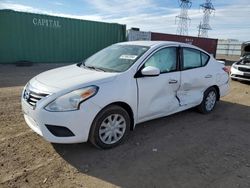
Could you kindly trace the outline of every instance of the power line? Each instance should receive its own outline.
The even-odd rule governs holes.
[[[208,37],[208,30],[212,30],[212,29],[209,23],[210,19],[210,15],[215,11],[215,9],[212,3],[211,4],[211,0],[206,0],[205,3],[201,4],[200,6],[203,10],[204,16],[203,14],[203,19],[200,23],[198,27],[198,37]]]
[[[179,6],[181,9],[180,15],[176,16],[176,21],[178,18],[178,25],[176,33],[180,35],[188,35],[188,24],[189,22],[190,24],[191,20],[188,15],[188,9],[190,9],[192,5],[192,4],[191,0],[179,0]]]

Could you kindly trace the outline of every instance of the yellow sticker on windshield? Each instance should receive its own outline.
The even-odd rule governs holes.
[[[137,57],[137,55],[122,55],[121,54],[120,59],[132,60],[135,60]]]

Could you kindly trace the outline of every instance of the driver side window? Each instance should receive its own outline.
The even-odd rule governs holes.
[[[176,63],[177,58],[176,47],[168,47],[170,48],[165,48],[158,51],[149,58],[144,65],[144,67],[146,67],[151,66],[159,68],[161,73],[165,73],[175,71],[177,70],[177,63]]]

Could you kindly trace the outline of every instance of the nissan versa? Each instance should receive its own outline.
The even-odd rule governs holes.
[[[80,63],[47,71],[38,75],[29,81],[25,87],[22,94],[22,106],[25,120],[30,128],[50,142],[57,143],[76,143],[89,141],[99,148],[111,148],[121,143],[126,137],[131,129],[132,131],[136,124],[153,119],[165,116],[197,106],[199,111],[206,114],[212,111],[220,98],[228,93],[229,89],[229,77],[227,68],[221,63],[217,62],[213,57],[206,52],[194,46],[187,44],[174,42],[150,41],[137,41],[135,42],[127,42],[114,44],[102,50]]]

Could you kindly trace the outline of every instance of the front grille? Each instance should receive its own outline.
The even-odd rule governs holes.
[[[40,93],[32,91],[28,88],[26,88],[23,95],[24,100],[34,108],[35,108],[37,102],[43,98],[49,95],[45,93]]]
[[[238,67],[238,70],[245,72],[250,72],[250,68],[240,67]]]
[[[246,78],[250,79],[250,75],[235,75],[235,77],[242,78]]]

